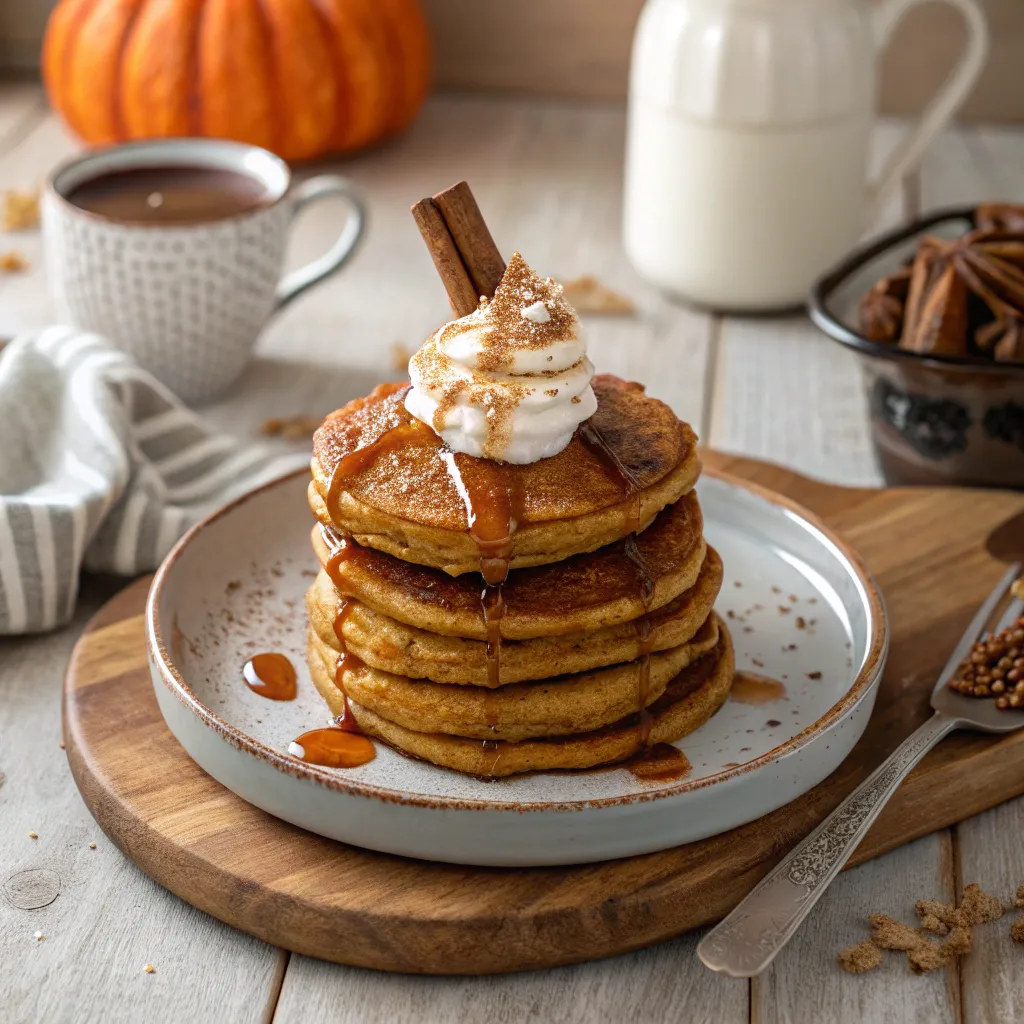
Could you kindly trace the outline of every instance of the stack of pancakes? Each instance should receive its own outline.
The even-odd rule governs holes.
[[[454,453],[404,409],[405,387],[389,384],[331,414],[315,435],[309,501],[318,521],[312,538],[322,569],[306,596],[310,620],[308,658],[314,681],[335,716],[413,756],[478,776],[501,776],[532,770],[585,768],[629,758],[657,743],[673,742],[704,723],[726,698],[733,676],[732,644],[723,622],[711,611],[722,582],[722,561],[704,541],[701,511],[693,488],[700,471],[695,434],[662,403],[646,396],[641,387],[604,374],[592,380],[599,408],[561,453],[533,464],[505,465]]]

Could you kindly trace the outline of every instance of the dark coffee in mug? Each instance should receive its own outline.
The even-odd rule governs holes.
[[[234,170],[199,166],[155,166],[111,171],[81,182],[66,195],[68,201],[83,210],[120,222],[159,225],[192,224],[220,220],[269,205],[275,198],[260,179]]]

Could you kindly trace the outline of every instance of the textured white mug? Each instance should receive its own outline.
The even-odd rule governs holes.
[[[189,403],[202,402],[225,388],[242,373],[266,320],[303,291],[341,268],[353,252],[366,223],[363,204],[352,184],[338,175],[325,175],[306,180],[290,191],[291,173],[285,162],[266,150],[235,142],[209,139],[173,138],[130,143],[95,151],[63,164],[50,175],[43,197],[44,236],[49,280],[57,303],[73,324],[103,334]],[[140,168],[179,166],[230,170],[259,180],[269,201],[241,214],[191,224],[122,223],[75,206],[67,198],[78,186],[103,174]],[[341,197],[350,211],[338,238],[325,254],[281,279],[290,225],[299,210],[324,197]]]

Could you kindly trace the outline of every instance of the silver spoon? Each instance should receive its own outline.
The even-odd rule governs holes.
[[[985,601],[961,639],[934,687],[930,702],[935,714],[911,735],[805,839],[790,852],[730,914],[704,937],[696,951],[705,966],[734,977],[752,977],[762,972],[783,948],[837,875],[906,775],[942,738],[955,729],[965,728],[997,733],[1024,727],[1024,712],[999,711],[992,701],[965,697],[947,687],[1020,573],[1021,565],[1014,562]],[[1012,624],[1024,611],[1024,600],[1012,599],[996,628],[996,632]]]

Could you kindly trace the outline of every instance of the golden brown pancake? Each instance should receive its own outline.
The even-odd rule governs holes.
[[[643,645],[635,622],[627,622],[589,632],[522,640],[504,640],[500,647],[497,686],[582,672],[635,660],[645,647],[652,653],[678,646],[692,638],[711,612],[722,582],[722,564],[717,552],[709,548],[695,585],[650,615],[651,635]],[[485,641],[436,634],[401,622],[350,597],[341,629],[346,649],[372,668],[414,679],[426,679],[445,684],[491,685]],[[307,594],[307,608],[312,626],[324,644],[340,652],[342,646],[335,633],[335,619],[339,601],[338,592],[323,570]]]
[[[466,494],[475,506],[488,490],[510,494],[516,526],[509,542],[510,566],[517,568],[548,564],[613,543],[633,531],[645,529],[661,509],[691,490],[700,472],[695,435],[664,403],[645,395],[642,386],[601,374],[592,379],[599,409],[564,450],[553,457],[525,465],[500,464],[447,451],[439,437],[410,416],[404,408],[405,388],[388,384],[332,413],[314,435],[309,504],[320,521],[354,537],[358,544],[454,575],[480,570],[480,550],[470,531]],[[338,493],[331,495],[331,479],[342,460],[377,447],[377,453],[339,482]],[[608,458],[583,440],[595,430],[630,478],[626,482]],[[402,442],[387,448],[389,435]]]
[[[328,702],[334,715],[342,714],[345,692],[350,700],[397,725],[420,732],[434,732],[479,739],[499,739],[513,741],[593,731],[636,712],[641,698],[645,707],[657,700],[681,670],[718,646],[718,618],[712,615],[692,640],[677,647],[651,655],[645,674],[639,661],[491,690],[480,687],[439,684],[387,673],[358,663],[355,669],[343,668],[341,684]],[[308,654],[311,659],[318,656],[326,674],[336,671],[338,654],[310,629]]]
[[[523,639],[592,631],[636,619],[645,612],[659,609],[696,584],[707,551],[702,535],[703,522],[696,495],[691,492],[659,514],[652,525],[636,539],[636,550],[654,587],[645,608],[637,563],[628,556],[626,544],[620,541],[598,551],[577,555],[553,565],[511,571],[502,589],[506,609],[499,628],[503,639]],[[374,610],[429,632],[481,640],[488,639],[481,614],[480,575],[452,577],[440,570],[405,562],[375,549],[349,545],[345,560],[329,565],[329,548],[319,525],[312,532],[314,548],[340,594],[358,599]]]
[[[528,771],[564,769],[583,769],[627,759],[636,753],[643,741],[641,722],[636,714],[592,732],[518,742],[483,741],[444,734],[414,731],[389,721],[370,710],[350,700],[351,711],[362,730],[417,758],[473,775],[500,777]],[[733,681],[734,663],[731,638],[722,623],[717,648],[683,670],[649,708],[650,726],[648,743],[673,743],[702,725],[724,703]],[[312,677],[323,694],[333,684],[319,657],[310,657]]]

